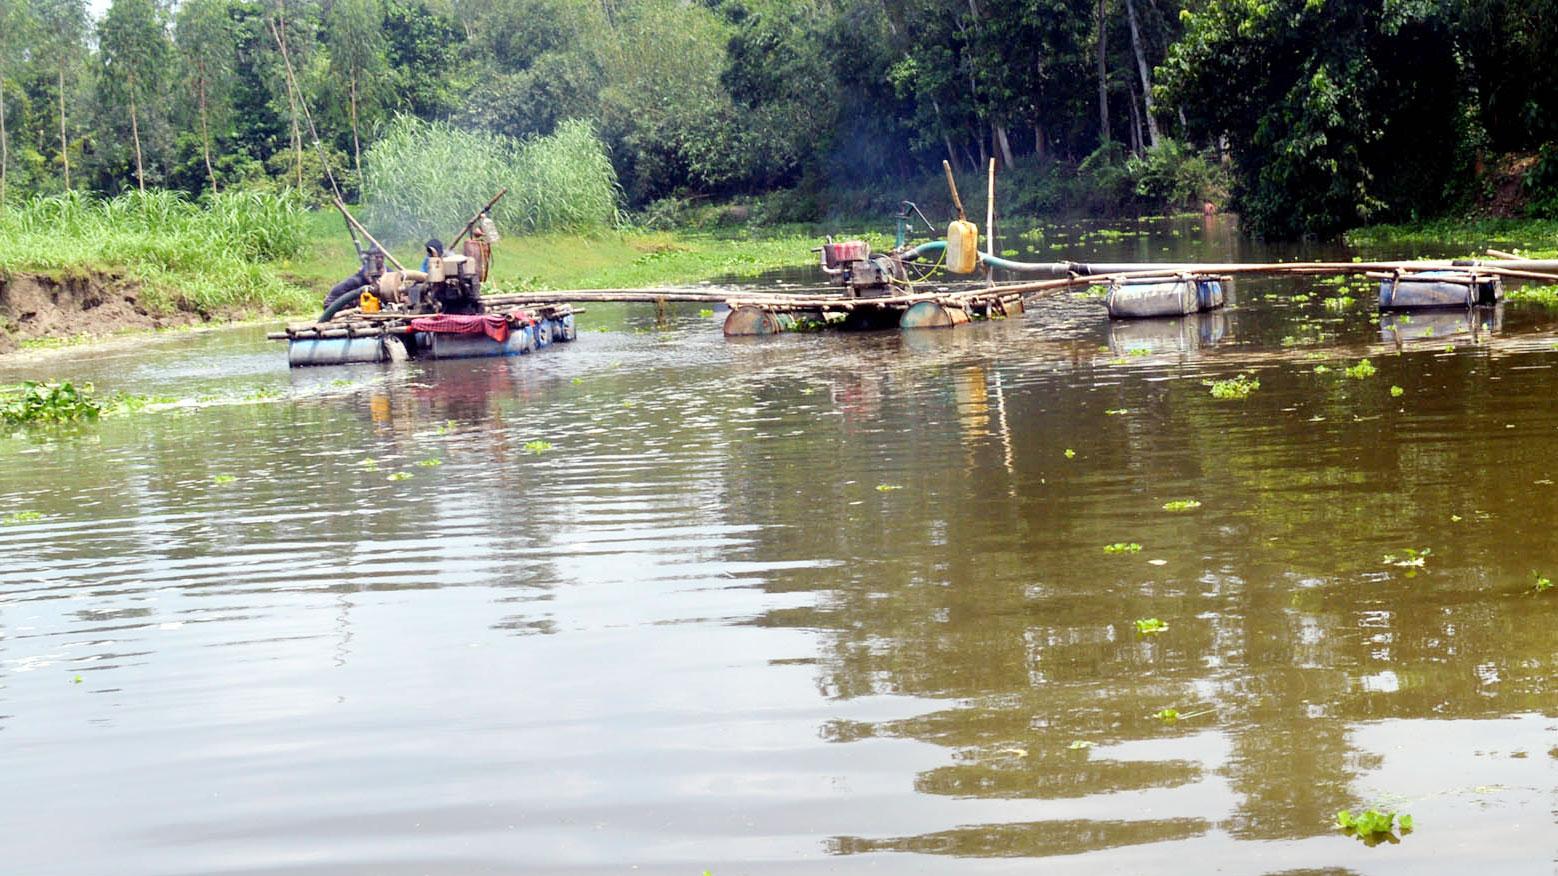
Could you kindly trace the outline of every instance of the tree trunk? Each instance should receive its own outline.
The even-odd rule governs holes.
[[[1098,0],[1097,15],[1098,38],[1097,45],[1097,66],[1100,121],[1100,143],[1106,143],[1110,141],[1107,83],[1106,54],[1107,49],[1105,8],[1107,0]]]
[[[1047,158],[1047,151],[1045,131],[1042,123],[1035,123],[1034,129],[1035,143],[1035,155],[1041,162]]]
[[[8,132],[6,120],[3,70],[0,70],[0,210],[4,207],[6,201],[7,187],[8,147]]]
[[[938,100],[932,99],[932,104],[944,144],[947,151],[949,160],[956,169],[960,166],[960,162],[946,128]]]
[[[1154,116],[1154,110],[1151,79],[1139,32],[1137,16],[1135,12],[1133,0],[1125,0],[1132,40],[1133,48],[1141,80],[1143,92],[1143,102],[1145,106],[1145,119],[1151,148],[1156,149],[1160,142],[1160,135]]]
[[[359,188],[361,186],[362,174],[357,97],[357,75],[355,69],[352,74],[350,86],[350,111],[353,137],[354,159]]]
[[[1129,144],[1133,154],[1141,154],[1143,150],[1143,145],[1141,137],[1141,120],[1138,107],[1136,89],[1127,76],[1128,88],[1128,105],[1131,120]]]
[[[994,137],[1004,163],[1007,168],[1013,167],[1014,159],[1006,128],[1003,123],[992,123]]]
[[[68,191],[71,187],[65,103],[64,62],[62,57],[58,70],[58,91],[60,122],[60,138],[61,158],[63,166],[64,187]]]
[[[132,138],[134,143],[138,189],[144,194],[145,190],[143,156],[138,131],[138,119],[136,103],[134,95],[134,85],[133,80],[130,84],[130,115],[132,126]]]
[[[203,73],[197,78],[197,87],[204,159],[207,170],[212,192],[216,193],[218,189],[218,184],[211,159],[211,141],[209,132],[207,98],[206,91],[206,81]]]

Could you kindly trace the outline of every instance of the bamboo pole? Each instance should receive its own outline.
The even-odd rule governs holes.
[[[987,219],[987,255],[994,257],[995,253],[995,193],[996,159],[991,157],[988,170]]]
[[[447,250],[452,251],[471,230],[476,223],[509,191],[508,187],[504,187],[481,208],[471,218],[448,246]]]
[[[402,273],[406,272],[405,267],[381,244],[367,230],[363,225],[354,218],[341,199],[337,196],[334,200],[335,205],[351,225],[359,231],[372,245],[385,254],[386,258]]]
[[[987,255],[994,259],[995,253],[995,192],[996,158],[992,156],[989,162],[988,172],[987,217],[986,237],[987,241]],[[994,266],[987,266],[987,285],[994,285]]]
[[[966,221],[966,214],[956,186],[953,170],[949,161],[943,159],[943,164],[944,170],[953,202],[956,210],[959,221]]]

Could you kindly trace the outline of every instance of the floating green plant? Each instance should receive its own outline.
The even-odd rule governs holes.
[[[1066,747],[1070,750],[1084,750],[1093,748],[1097,744],[1093,742],[1085,740],[1074,740]]]
[[[1152,634],[1164,632],[1168,629],[1168,625],[1164,622],[1157,618],[1141,618],[1137,619],[1133,622],[1136,630],[1139,634]]]
[[[1323,364],[1318,364],[1313,368],[1313,372],[1317,374],[1325,374],[1331,371],[1329,367]]]
[[[1230,379],[1214,381],[1209,380],[1203,381],[1203,385],[1210,387],[1210,392],[1213,397],[1220,400],[1236,400],[1246,398],[1252,393],[1260,388],[1259,379],[1247,378],[1241,373]]]
[[[1354,379],[1365,379],[1371,377],[1377,373],[1375,366],[1371,363],[1369,359],[1364,358],[1355,365],[1346,368],[1344,372],[1347,377]]]
[[[1398,827],[1403,835],[1413,831],[1413,820],[1411,815],[1402,813],[1399,817],[1393,812],[1383,812],[1370,808],[1355,814],[1347,809],[1336,812],[1336,823],[1343,832],[1355,837],[1372,846],[1382,841],[1398,843],[1399,839],[1393,831]]]
[[[413,477],[412,473],[401,471],[388,475],[387,480],[394,482],[409,480]]]
[[[431,457],[417,461],[416,465],[420,467],[429,468],[437,467],[443,465],[443,460],[435,457]]]
[[[1534,580],[1533,591],[1539,593],[1545,592],[1549,590],[1554,586],[1552,581],[1548,578],[1536,573],[1533,573]]]
[[[38,521],[43,519],[43,515],[37,511],[25,510],[11,513],[0,519],[0,525],[6,525],[6,526]]]
[[[1405,389],[1397,385],[1393,385],[1390,389],[1390,393],[1392,397],[1402,397],[1405,393]]]
[[[1068,459],[1074,459],[1076,455],[1075,449],[1068,448],[1064,450],[1064,456]]]
[[[1201,507],[1202,503],[1199,500],[1191,499],[1185,500],[1174,500],[1164,503],[1162,507],[1164,511],[1175,512],[1193,510]]]
[[[889,492],[903,489],[902,485],[883,483],[876,485],[875,489],[879,492]]]
[[[1176,722],[1181,717],[1177,710],[1170,708],[1165,708],[1153,714],[1154,717],[1166,723],[1171,723]]]
[[[1388,565],[1406,568],[1421,568],[1425,565],[1427,557],[1431,554],[1431,548],[1425,548],[1420,551],[1412,548],[1405,548],[1400,551],[1388,553],[1383,557],[1382,562]]]
[[[374,458],[370,457],[366,457],[358,461],[358,465],[367,471],[379,471],[379,462]]]
[[[92,387],[88,383],[79,388],[70,382],[48,383],[26,381],[19,386],[0,391],[0,421],[9,426],[44,424],[55,425],[96,419],[100,416],[102,408],[92,397]]]
[[[1142,545],[1135,543],[1131,543],[1117,542],[1104,546],[1103,551],[1110,554],[1133,554],[1142,551]]]
[[[1109,409],[1104,412],[1106,416],[1117,416],[1129,413],[1129,409],[1120,408],[1122,409]]]
[[[522,450],[526,453],[538,455],[551,451],[554,447],[550,442],[543,440],[532,440],[523,445]]]
[[[441,436],[450,434],[456,429],[457,425],[454,420],[449,420],[435,429],[435,434]]]
[[[705,308],[698,311],[698,315],[703,318],[708,318],[714,316],[714,310],[709,308]]]
[[[218,486],[232,484],[237,480],[236,476],[224,474],[213,477],[213,483]]]

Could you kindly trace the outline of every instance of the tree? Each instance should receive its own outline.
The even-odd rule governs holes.
[[[27,21],[26,9],[21,0],[0,0],[0,209],[4,208],[8,191],[8,170],[10,162],[10,137],[6,109],[6,77],[11,72],[9,61],[21,55],[19,48],[27,43],[26,27]]]
[[[1156,149],[1160,144],[1160,134],[1154,115],[1153,87],[1142,41],[1134,0],[1124,0],[1130,30],[1132,46],[1141,80],[1145,121],[1149,136],[1150,147]]]
[[[334,0],[327,12],[325,27],[325,43],[330,59],[330,69],[338,81],[344,80],[346,85],[354,164],[359,180],[362,174],[361,153],[361,117],[364,103],[376,105],[380,85],[387,70],[385,42],[383,36],[383,12],[379,0]]]
[[[1184,38],[1172,47],[1160,71],[1167,95],[1183,110],[1191,131],[1206,143],[1226,136],[1233,154],[1239,204],[1253,229],[1276,234],[1325,234],[1360,223],[1441,211],[1446,187],[1456,173],[1465,95],[1459,54],[1443,8],[1435,4],[1379,3],[1372,0],[1265,0],[1261,4],[1213,3],[1191,16]],[[1428,127],[1438,128],[1438,136],[1424,136]]]
[[[154,0],[113,0],[98,32],[100,61],[104,72],[100,84],[109,106],[121,100],[126,104],[134,149],[137,185],[143,193],[146,187],[146,166],[142,138],[141,115],[143,111],[155,114],[164,108],[164,78],[171,52],[164,13]]]
[[[39,58],[52,62],[56,79],[59,145],[64,187],[68,190],[72,187],[67,108],[66,104],[68,81],[74,78],[71,74],[78,70],[82,61],[89,24],[85,0],[32,0],[36,14],[38,27],[37,52]]]
[[[224,122],[230,112],[232,84],[236,66],[236,34],[228,0],[185,0],[178,9],[175,27],[175,43],[184,64],[185,79],[195,98],[201,149],[211,191],[218,191],[219,185],[213,159],[213,122]]]
[[[459,60],[464,33],[444,0],[385,0],[384,30],[390,72],[385,85],[395,97],[395,109],[425,118],[442,117],[451,110],[451,96],[464,90],[460,77]]]

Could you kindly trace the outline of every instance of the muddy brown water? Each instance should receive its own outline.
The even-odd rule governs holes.
[[[1529,306],[1377,324],[1370,291],[1352,283],[1352,305],[1325,305],[1337,288],[1307,281],[1240,281],[1228,312],[1184,320],[1109,324],[1096,300],[1062,296],[1015,320],[918,334],[808,335],[725,341],[714,318],[685,307],[658,329],[648,309],[591,307],[578,343],[517,359],[291,371],[260,328],[168,336],[0,363],[0,383],[40,374],[190,402],[179,409],[111,418],[74,436],[0,440],[0,508],[43,515],[0,525],[0,844],[7,874],[927,873],[1552,873],[1558,856],[1558,589],[1535,593],[1536,576],[1558,578],[1558,315]],[[1349,256],[1266,247],[1192,219],[1125,227],[1126,237],[1053,227],[1033,255],[1105,258]],[[1336,810],[1373,806],[1412,814],[1413,832],[1372,847],[1335,829]],[[1243,401],[1215,400],[1203,382],[1243,373],[1261,386]],[[1342,371],[1367,356],[1378,373],[1356,380]],[[1151,617],[1168,629],[1139,635],[1133,621]]]

